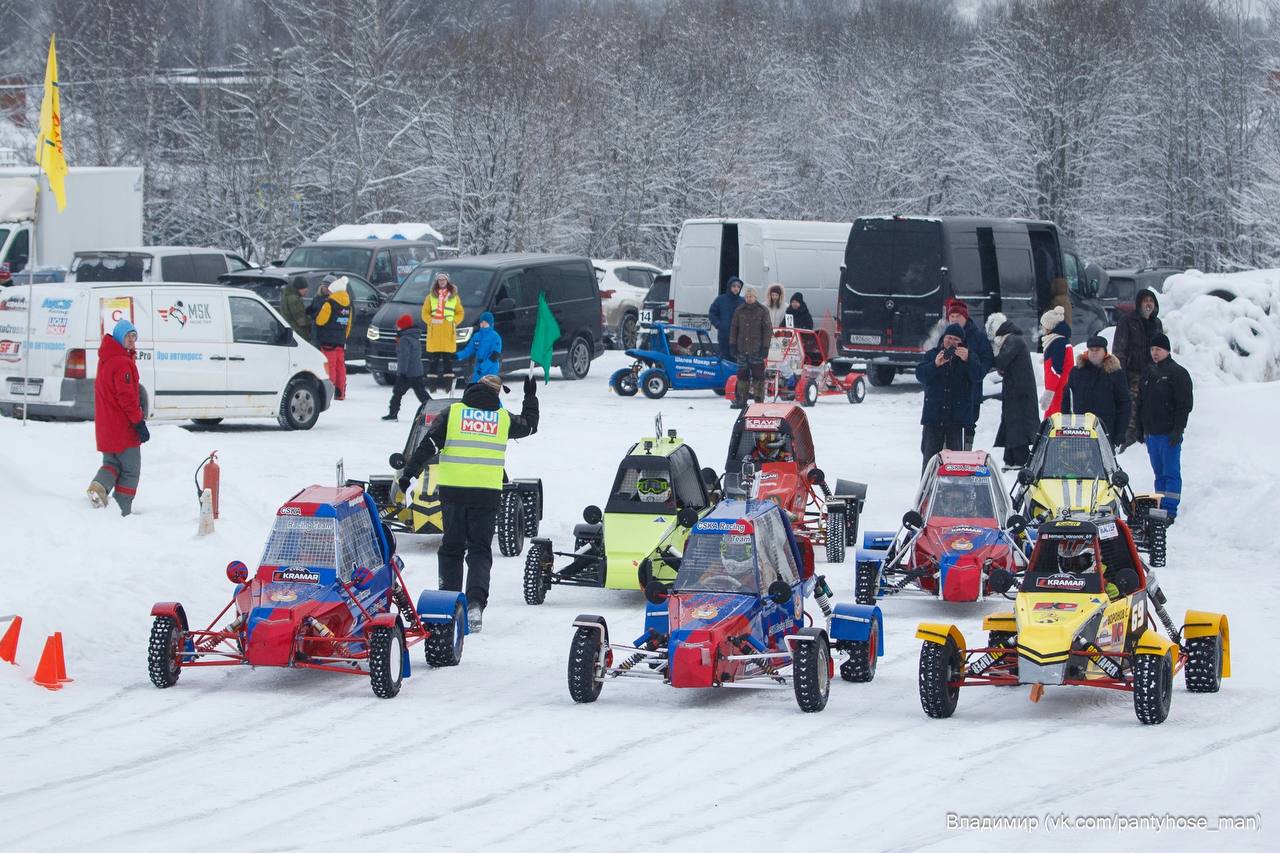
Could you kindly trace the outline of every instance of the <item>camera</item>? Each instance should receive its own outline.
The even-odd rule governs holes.
[[[947,361],[954,358],[956,350],[956,346],[951,346],[944,349],[943,353]]]

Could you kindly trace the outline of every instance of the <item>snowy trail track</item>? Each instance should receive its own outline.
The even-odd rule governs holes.
[[[917,621],[954,621],[969,638],[980,635],[981,616],[1001,603],[949,607],[919,597],[885,601],[886,654],[871,685],[835,681],[824,713],[799,713],[791,691],[675,691],[657,684],[609,682],[595,705],[574,706],[566,691],[565,666],[574,615],[602,613],[618,640],[641,632],[641,594],[554,587],[541,607],[525,606],[519,589],[523,558],[497,559],[484,633],[468,638],[461,667],[429,670],[415,648],[413,675],[394,701],[375,700],[365,679],[318,673],[240,668],[188,670],[170,691],[152,688],[145,667],[151,603],[179,599],[194,622],[209,621],[231,593],[222,568],[233,558],[255,565],[276,507],[302,485],[332,482],[339,456],[352,477],[385,471],[387,453],[401,449],[408,423],[380,423],[389,391],[356,374],[349,396],[307,433],[283,433],[265,420],[206,430],[159,424],[146,447],[137,516],[90,510],[81,492],[97,465],[91,425],[0,422],[0,496],[5,512],[0,611],[24,616],[18,667],[0,666],[0,850],[191,850],[374,849],[428,840],[439,849],[550,850],[771,849],[797,840],[815,849],[913,850],[1030,842],[1034,849],[1064,849],[1088,841],[1109,848],[1176,850],[1209,840],[1196,831],[957,832],[946,828],[946,815],[1147,814],[1262,815],[1262,832],[1213,833],[1237,849],[1276,849],[1280,704],[1269,620],[1280,586],[1274,567],[1280,467],[1271,432],[1280,408],[1280,384],[1199,389],[1185,451],[1186,513],[1170,534],[1170,566],[1158,572],[1177,620],[1186,608],[1223,611],[1231,618],[1234,675],[1217,695],[1189,695],[1179,677],[1169,720],[1156,728],[1137,723],[1128,694],[1059,687],[1032,705],[1024,688],[967,688],[951,720],[926,719],[916,697]],[[651,432],[655,413],[692,443],[703,465],[722,468],[733,412],[710,393],[620,400],[604,383],[624,358],[612,353],[594,364],[586,382],[542,385],[543,429],[510,450],[511,475],[543,477],[547,501],[543,532],[565,547],[584,504],[601,502],[627,443]],[[916,488],[919,471],[919,387],[902,379],[856,406],[826,398],[810,411],[820,465],[828,475],[870,483],[863,529],[896,527]],[[215,535],[199,540],[190,470],[213,448],[223,466],[223,515]],[[57,629],[64,634],[72,685],[52,694],[29,683],[44,637]],[[411,589],[435,585],[435,539],[399,537]],[[840,600],[852,600],[853,553],[841,567],[818,563]],[[1152,484],[1145,454],[1135,448],[1120,458],[1139,490]],[[978,446],[989,446],[998,422],[999,402],[987,401],[979,428]]]

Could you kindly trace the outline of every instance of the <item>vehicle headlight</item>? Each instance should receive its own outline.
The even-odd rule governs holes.
[[[464,344],[468,342],[474,331],[474,327],[460,327],[455,330],[455,338],[457,343]]]
[[[372,324],[368,327],[366,335],[368,340],[372,341],[376,341],[380,339],[380,330]]]

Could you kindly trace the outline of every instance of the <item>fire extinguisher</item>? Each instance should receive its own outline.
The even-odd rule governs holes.
[[[214,451],[198,465],[193,478],[195,482],[197,500],[199,501],[205,489],[211,491],[212,507],[212,514],[215,519],[219,517],[220,468],[216,460],[216,451]]]

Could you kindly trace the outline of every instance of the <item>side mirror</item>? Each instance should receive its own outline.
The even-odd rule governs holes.
[[[667,602],[669,595],[669,589],[666,584],[658,580],[654,579],[648,582],[645,587],[645,596],[648,601],[653,604],[663,604]]]
[[[718,482],[718,476],[715,470],[709,467],[703,467],[700,472],[703,483],[708,489],[714,488]]]
[[[516,303],[514,299],[510,297],[505,297],[499,300],[498,300],[494,307],[496,312],[507,312],[515,309]]]
[[[682,528],[688,529],[693,527],[698,521],[698,515],[697,511],[690,507],[686,507],[679,510],[676,516],[677,524]]]
[[[1003,568],[995,568],[988,575],[988,584],[991,590],[998,594],[1005,594],[1012,588],[1014,581],[1012,574]]]
[[[1135,569],[1131,567],[1127,567],[1118,571],[1112,576],[1111,580],[1122,595],[1129,595],[1136,591],[1140,585],[1140,579]]]
[[[768,588],[767,593],[770,600],[774,603],[780,605],[784,604],[791,600],[793,596],[792,587],[784,580],[779,579],[772,582]]]
[[[1024,486],[1031,486],[1035,481],[1035,477],[1034,472],[1027,468],[1022,468],[1017,475],[1017,483]]]
[[[291,346],[295,344],[295,334],[292,328],[287,326],[283,326],[279,328],[277,335],[277,344],[283,346]]]
[[[1006,530],[1015,535],[1019,534],[1027,528],[1027,520],[1019,514],[1015,513],[1010,515],[1006,524]]]
[[[1113,486],[1121,489],[1127,486],[1129,482],[1129,479],[1126,472],[1118,469],[1111,475],[1111,482]]]
[[[755,465],[749,460],[743,462],[740,470],[742,480],[748,480],[755,476],[754,475],[756,470]]]
[[[247,565],[237,560],[229,562],[226,568],[226,575],[229,581],[235,584],[242,584],[246,582],[249,574]]]
[[[402,453],[396,452],[389,455],[388,463],[391,468],[395,470],[403,470],[407,463],[406,459]]]
[[[921,514],[915,510],[910,510],[904,514],[902,522],[904,527],[910,530],[917,530],[923,527],[925,522]]]
[[[601,510],[598,506],[590,505],[583,509],[583,518],[586,523],[594,525],[601,522],[603,515]]]
[[[815,485],[819,485],[825,482],[825,473],[820,469],[816,467],[809,472],[808,478],[810,482]]]

